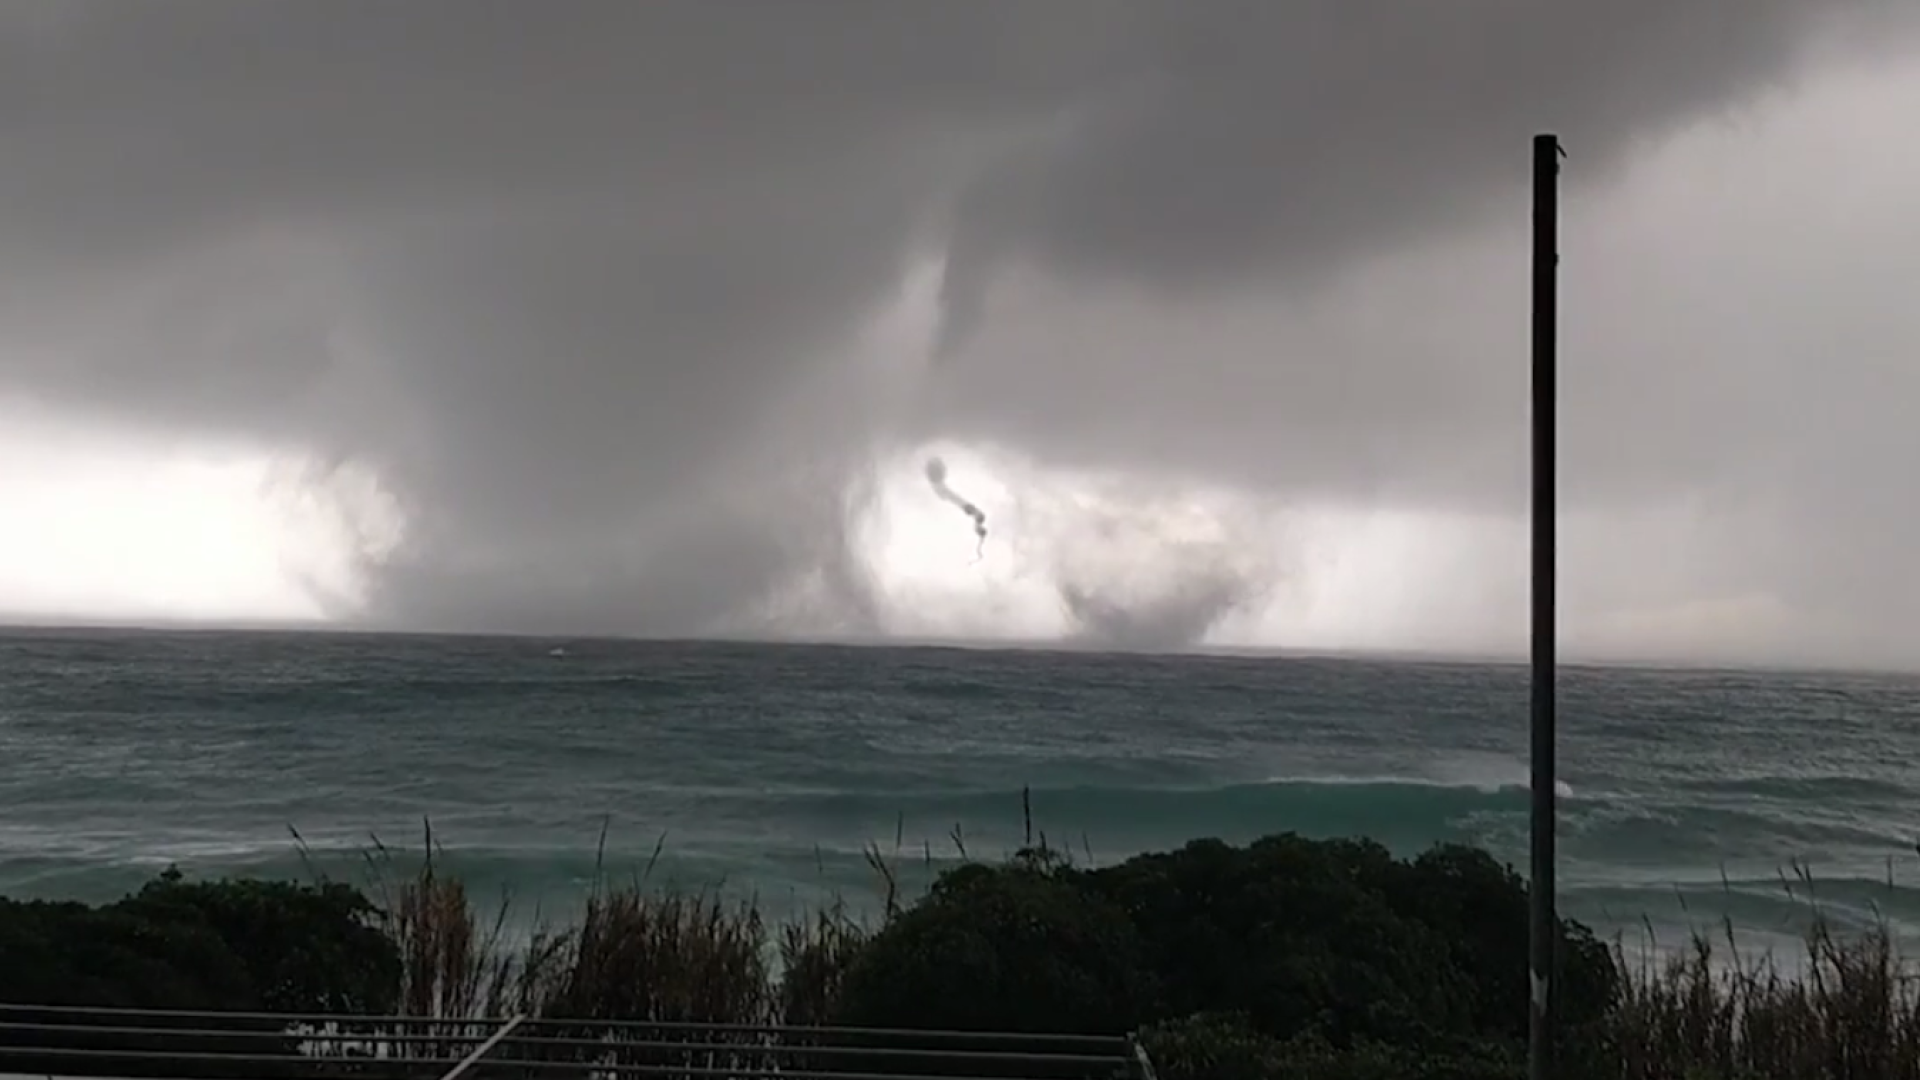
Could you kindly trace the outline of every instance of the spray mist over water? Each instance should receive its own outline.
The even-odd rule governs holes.
[[[972,520],[977,540],[975,562],[983,557],[985,544],[989,536],[984,511],[952,489],[947,483],[948,468],[942,457],[929,457],[925,465],[925,473],[937,496],[958,508]]]
[[[1071,639],[1097,647],[1152,651],[1175,651],[1199,645],[1229,617],[1257,610],[1270,599],[1280,580],[1279,553],[1259,539],[1274,534],[1274,525],[1260,506],[1201,496],[1178,484],[1155,491],[1154,485],[1128,481],[1074,500],[1070,511],[1048,530],[1053,537],[1049,570]]]

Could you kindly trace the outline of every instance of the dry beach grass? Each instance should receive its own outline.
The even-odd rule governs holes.
[[[829,1020],[843,977],[871,931],[840,905],[799,917],[771,918],[756,901],[653,885],[643,873],[622,884],[601,883],[568,926],[507,935],[504,905],[483,909],[438,858],[428,857],[410,874],[394,876],[398,861],[384,862],[386,926],[405,958],[405,1008],[412,1016],[453,1017],[517,1014],[587,1020],[815,1025]],[[1568,1075],[1644,1080],[1675,1078],[1904,1078],[1920,1080],[1920,991],[1886,925],[1842,935],[1815,910],[1801,957],[1756,956],[1740,948],[1732,926],[1696,933],[1686,948],[1657,956],[1615,945],[1623,978],[1603,1022],[1569,1050]],[[884,920],[911,903],[900,894],[896,857],[870,848]]]

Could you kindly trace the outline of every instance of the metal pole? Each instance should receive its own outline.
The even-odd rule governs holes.
[[[1533,206],[1531,392],[1531,820],[1529,1080],[1552,1080],[1555,1071],[1554,1042],[1558,931],[1555,904],[1556,749],[1555,744],[1556,577],[1557,241],[1558,209],[1557,188],[1561,148],[1555,135],[1541,134],[1533,140]]]
[[[516,1014],[507,1020],[500,1028],[447,1071],[439,1080],[456,1080],[471,1069],[525,1021],[525,1014]]]

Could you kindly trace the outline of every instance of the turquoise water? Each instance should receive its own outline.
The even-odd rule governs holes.
[[[519,915],[564,913],[600,877],[650,873],[656,880],[752,892],[768,903],[803,908],[834,894],[864,905],[876,881],[861,852],[875,842],[914,886],[964,846],[975,856],[1002,854],[1023,842],[1022,787],[1030,789],[1034,828],[1095,863],[1208,835],[1240,842],[1270,832],[1372,836],[1405,853],[1445,840],[1475,843],[1524,866],[1526,835],[1526,681],[1520,666],[1307,659],[1112,656],[1028,651],[580,642],[497,639],[258,634],[7,631],[0,642],[0,893],[97,899],[119,895],[171,862],[198,874],[361,873],[370,839],[417,851],[428,819],[452,864],[487,896],[510,890]],[[1754,940],[1798,932],[1807,889],[1782,885],[1803,864],[1830,915],[1919,928],[1920,680],[1892,676],[1572,668],[1562,675],[1562,905],[1601,929],[1674,937],[1681,927],[1730,918]]]

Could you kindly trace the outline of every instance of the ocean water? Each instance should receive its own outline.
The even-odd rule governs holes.
[[[13,631],[0,632],[0,894],[97,900],[121,895],[170,863],[196,874],[368,874],[375,839],[403,862],[421,848],[425,822],[482,899],[510,896],[515,919],[563,917],[598,880],[631,878],[753,894],[775,909],[802,911],[837,895],[858,909],[878,896],[863,850],[875,844],[912,890],[956,857],[1003,855],[1026,840],[1025,788],[1034,831],[1095,864],[1209,835],[1239,842],[1274,832],[1370,836],[1405,854],[1445,841],[1478,844],[1524,868],[1526,856],[1526,676],[1522,666],[1291,658],[1151,657],[1057,652],[238,633]],[[1569,914],[1642,945],[1676,943],[1686,928],[1733,922],[1747,947],[1769,948],[1802,931],[1812,901],[1843,923],[1888,919],[1903,936],[1919,926],[1920,680],[1900,676],[1573,668],[1561,676],[1561,904]]]

